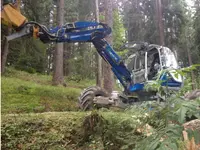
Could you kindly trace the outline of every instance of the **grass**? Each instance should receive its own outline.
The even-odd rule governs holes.
[[[137,142],[136,138],[141,136],[134,136],[135,128],[137,124],[135,120],[129,114],[125,114],[121,112],[107,112],[99,112],[100,115],[95,117],[96,113],[92,113],[93,117],[89,122],[99,117],[99,120],[90,124],[85,123],[86,118],[91,117],[90,112],[59,112],[39,113],[35,113],[12,115],[2,115],[2,133],[1,137],[2,143],[2,149],[47,149],[52,150],[56,149],[60,150],[64,149],[77,150],[101,150],[105,149],[113,150],[118,149],[122,146],[128,144],[124,141],[133,139]],[[100,123],[101,117],[106,122]],[[118,133],[113,131],[118,130]]]
[[[4,75],[5,77],[14,78],[20,79],[24,81],[28,81],[43,85],[52,85],[52,75],[45,75],[34,73],[36,74],[31,74],[24,71],[19,71],[12,68],[8,68],[7,67],[6,72]],[[88,87],[92,85],[95,85],[95,81],[90,79],[79,80],[74,77],[74,75],[72,79],[72,77],[67,77],[65,78],[65,82],[67,85],[67,87],[71,87],[80,88],[82,89]]]
[[[63,149],[68,147],[70,145],[65,145],[70,142],[71,138],[73,138],[74,130],[80,127],[82,121],[85,114],[83,113],[76,113],[70,112],[72,113],[46,113],[34,114],[12,115],[6,115],[2,116],[2,149],[58,149]],[[70,146],[71,148],[71,143]]]
[[[92,85],[92,81],[88,82],[87,80],[81,81],[77,83],[76,81],[66,81],[68,87],[58,86],[51,86],[51,76],[43,75],[31,74],[21,71],[14,70],[9,68],[4,76],[2,76],[2,98],[1,96],[2,112],[3,114],[8,113],[23,113],[38,112],[61,111],[72,111],[78,110],[77,103],[78,97],[83,89],[87,87],[89,84]]]
[[[9,113],[23,113],[38,112],[61,111],[77,111],[78,109],[77,104],[79,95],[84,88],[95,85],[95,81],[87,79],[81,80],[75,77],[71,77],[65,78],[66,87],[62,86],[52,86],[52,75],[31,74],[23,71],[19,71],[12,68],[7,68],[6,73],[1,77],[2,83],[2,102],[2,114]],[[114,89],[118,89],[116,85]]]

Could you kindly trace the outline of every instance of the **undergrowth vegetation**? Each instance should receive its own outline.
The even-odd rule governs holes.
[[[196,102],[184,102],[181,107],[174,107],[169,109],[168,106],[159,106],[153,103],[145,103],[140,107],[135,106],[123,111],[117,111],[102,109],[98,111],[86,112],[55,112],[31,114],[3,115],[2,118],[2,149],[53,149],[90,150],[114,150],[118,149],[125,150],[173,150],[181,150],[186,148],[186,143],[183,139],[182,132],[184,129],[182,125],[187,120],[179,120],[180,117],[186,118],[191,115],[199,118],[199,111],[198,106],[200,103],[199,101]],[[193,130],[190,131],[189,140],[193,137],[195,138],[195,143],[199,145],[200,141],[199,131]],[[153,110],[149,111],[148,107],[150,104]]]
[[[187,148],[187,141],[184,141],[182,132],[185,130],[188,132],[189,140],[194,139],[196,145],[200,144],[200,129],[184,129],[183,124],[194,119],[200,119],[200,99],[188,101],[181,98],[174,97],[168,100],[167,103],[145,102],[138,106],[133,106],[125,110],[113,109],[106,109],[94,110],[91,112],[82,112],[78,111],[77,102],[77,98],[83,88],[92,83],[85,80],[79,81],[75,78],[71,79],[66,79],[67,87],[60,86],[58,87],[51,86],[51,77],[43,75],[31,74],[21,71],[17,71],[9,68],[9,70],[2,78],[2,120],[1,131],[2,149],[56,149],[60,150],[64,149],[77,150],[159,150],[182,150]],[[69,111],[67,112],[55,112],[57,111]],[[71,83],[74,87],[70,86]]]

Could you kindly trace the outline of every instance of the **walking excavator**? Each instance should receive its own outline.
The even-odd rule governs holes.
[[[99,87],[95,86],[85,89],[81,94],[78,101],[79,105],[82,110],[89,110],[95,107],[107,107],[114,106],[124,108],[133,104],[145,101],[160,100],[165,101],[166,94],[164,96],[155,88],[145,88],[149,85],[152,87],[155,83],[159,83],[161,87],[169,91],[177,91],[183,86],[183,80],[180,75],[176,75],[176,71],[179,67],[175,54],[169,48],[153,44],[149,44],[145,42],[127,43],[123,47],[130,49],[128,57],[125,61],[115,52],[110,44],[106,41],[105,37],[111,34],[111,28],[107,25],[103,23],[93,22],[81,22],[67,23],[62,26],[59,26],[48,29],[47,27],[36,22],[28,22],[24,16],[19,11],[15,5],[17,1],[13,1],[13,3],[8,3],[3,6],[1,17],[2,23],[11,26],[15,29],[16,32],[6,37],[8,41],[23,37],[31,37],[37,38],[44,43],[48,43],[53,42],[57,43],[66,42],[70,43],[73,42],[92,42],[99,55],[110,65],[115,76],[123,87],[123,92],[114,92],[109,94]]]

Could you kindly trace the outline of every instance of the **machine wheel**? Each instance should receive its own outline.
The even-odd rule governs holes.
[[[95,86],[91,86],[93,87],[89,87],[82,92],[79,98],[79,106],[82,110],[87,111],[85,110],[90,110],[94,107],[93,103],[93,99],[96,97],[100,96],[104,96],[105,97],[109,95],[99,87]]]

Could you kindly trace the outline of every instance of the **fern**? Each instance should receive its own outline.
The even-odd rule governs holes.
[[[186,118],[189,117],[189,118],[193,116],[193,117],[200,118],[200,110],[199,108],[200,104],[200,100],[193,101],[189,101],[183,100],[179,98],[175,98],[175,99],[168,100],[168,103],[164,106],[158,106],[154,105],[154,108],[149,118],[145,123],[149,124],[156,129],[152,135],[143,139],[141,142],[137,143],[135,150],[176,150],[181,149],[183,141],[182,134],[183,128],[182,124],[186,122]],[[198,135],[194,134],[196,132],[192,132],[191,135],[196,138],[197,142],[199,138]]]

